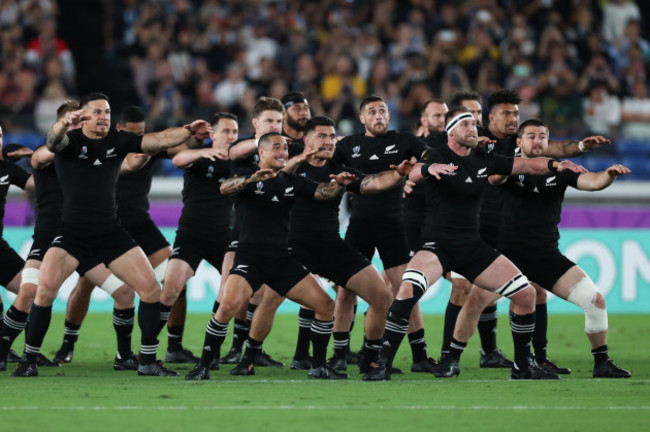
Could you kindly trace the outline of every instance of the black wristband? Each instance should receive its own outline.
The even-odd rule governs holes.
[[[561,162],[555,159],[549,159],[548,162],[548,170],[551,172],[556,172],[558,171],[558,167]],[[553,163],[558,162],[558,164],[556,167]]]
[[[426,178],[427,177],[431,176],[431,174],[429,172],[429,167],[433,164],[424,164],[421,168],[421,175]]]

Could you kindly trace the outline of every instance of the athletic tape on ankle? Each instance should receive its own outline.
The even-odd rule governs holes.
[[[167,259],[161,263],[154,269],[154,273],[157,280],[162,283],[164,280],[164,278],[168,261]]]
[[[100,287],[104,291],[110,295],[111,295],[125,283],[111,273]]]
[[[21,285],[26,284],[31,284],[38,285],[39,282],[39,278],[40,270],[35,268],[24,268],[21,274],[22,278]]]
[[[584,311],[585,317],[585,333],[596,333],[604,331],[608,329],[608,318],[606,309],[597,308],[595,304],[597,298],[598,292],[597,288],[590,278],[584,276],[574,287],[567,298],[567,300],[577,305]]]

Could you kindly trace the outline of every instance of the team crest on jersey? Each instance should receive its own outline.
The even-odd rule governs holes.
[[[265,193],[262,189],[263,189],[263,183],[262,181],[258,181],[256,185],[257,189],[255,192],[256,194],[261,195]]]
[[[521,155],[521,149],[520,147],[516,147],[514,151],[514,156],[516,157],[520,157]]]
[[[395,144],[394,144],[387,146],[385,149],[385,154],[396,154],[398,151]]]
[[[285,189],[284,197],[285,196],[294,196],[294,187],[292,186]]]
[[[486,167],[478,170],[477,173],[476,178],[483,178],[487,177],[486,171],[487,169],[487,167]]]
[[[214,176],[214,168],[213,166],[209,166],[207,171],[206,176],[208,178],[213,178]]]
[[[492,152],[493,151],[495,147],[495,143],[489,143],[487,147],[488,152]]]
[[[303,177],[307,177],[307,173],[305,172],[301,172],[303,173],[298,174]]]
[[[519,175],[518,177],[518,181],[515,183],[520,187],[524,187],[524,182],[525,176],[523,175]]]
[[[447,175],[450,176],[455,176],[457,173],[457,171],[454,171]],[[452,162],[451,161],[448,165],[452,167],[453,167],[456,165]]]
[[[8,185],[9,183],[9,176],[7,173],[7,175],[0,177],[0,185]]]
[[[79,159],[87,159],[87,146],[82,146],[80,153],[78,156]]]
[[[106,158],[109,158],[117,156],[117,154],[115,152],[115,148],[111,148],[106,150]]]
[[[551,176],[546,179],[545,183],[547,187],[552,186],[553,186],[557,185],[556,180],[556,176]]]
[[[352,158],[356,158],[361,156],[360,151],[360,146],[356,145],[358,146],[353,147],[353,154],[351,156]]]

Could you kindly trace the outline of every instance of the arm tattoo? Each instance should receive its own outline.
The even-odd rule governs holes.
[[[65,133],[64,133],[62,137],[57,135],[51,127],[47,134],[47,138],[46,145],[48,149],[54,153],[56,153],[64,149],[69,143],[69,139]]]
[[[248,183],[247,182],[248,177],[231,177],[231,178],[224,180],[221,187],[222,194],[228,195],[229,194],[234,194],[240,192],[245,189]]]
[[[317,188],[315,192],[315,199],[322,200],[332,199],[338,197],[342,195],[345,188],[341,186],[335,182],[329,183],[320,183]]]
[[[372,184],[373,180],[374,180],[381,177],[382,173],[378,173],[374,174],[367,175],[361,180],[361,184],[360,188],[361,194],[368,187]]]

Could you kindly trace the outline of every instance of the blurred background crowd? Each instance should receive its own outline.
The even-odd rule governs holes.
[[[650,132],[650,28],[650,2],[619,0],[247,0],[4,0],[0,1],[0,123],[6,135],[32,147],[41,144],[61,101],[98,90],[110,95],[114,113],[130,103],[144,107],[150,131],[178,125],[195,118],[209,119],[215,111],[230,111],[239,116],[242,136],[250,132],[250,112],[258,96],[264,95],[280,98],[290,90],[304,91],[315,114],[326,114],[337,120],[340,135],[360,131],[357,112],[360,99],[373,93],[385,98],[390,108],[392,129],[410,130],[419,118],[421,103],[432,98],[448,99],[456,90],[476,90],[485,96],[502,87],[517,89],[522,94],[521,118],[540,117],[550,124],[553,137],[578,137],[597,133],[617,140],[617,146],[604,150],[606,156],[628,157],[645,162],[643,169],[649,174]]]

